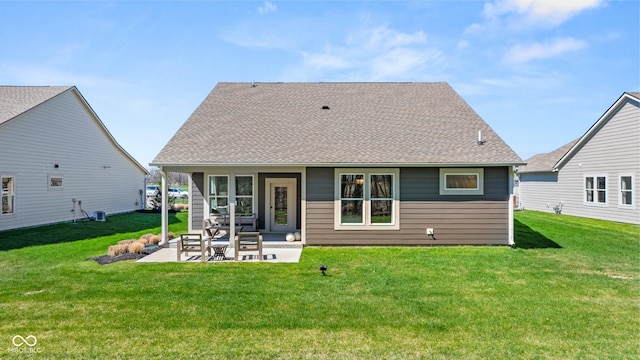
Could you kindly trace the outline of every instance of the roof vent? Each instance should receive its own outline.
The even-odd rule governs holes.
[[[324,110],[328,110],[331,108],[327,105],[323,105],[322,108]]]

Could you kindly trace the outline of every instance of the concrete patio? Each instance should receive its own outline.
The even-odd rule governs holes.
[[[303,246],[300,242],[274,241],[263,241],[263,262],[270,262],[295,263],[299,262]],[[168,247],[164,247],[138,260],[137,262],[177,262],[177,253],[176,240],[171,240]],[[228,247],[225,252],[225,258],[209,256],[205,262],[235,262],[233,248]],[[239,262],[259,262],[257,251],[243,251],[239,256]],[[193,252],[182,256],[182,262],[201,262],[201,255],[197,252]],[[211,245],[224,245],[228,244],[228,240],[214,240]]]

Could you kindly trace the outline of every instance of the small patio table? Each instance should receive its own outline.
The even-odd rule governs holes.
[[[214,252],[213,257],[213,259],[220,257],[222,261],[226,259],[226,257],[225,253],[228,246],[228,244],[217,244],[213,243],[211,246]]]

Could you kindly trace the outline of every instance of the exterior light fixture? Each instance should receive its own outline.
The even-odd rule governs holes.
[[[322,273],[323,276],[327,276],[326,275],[327,266],[325,265],[320,265],[320,268],[319,268]]]

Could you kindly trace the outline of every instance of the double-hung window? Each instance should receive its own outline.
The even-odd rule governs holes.
[[[210,213],[220,215],[228,215],[229,207],[229,177],[226,175],[213,175],[209,177],[209,199]],[[235,199],[237,203],[235,213],[237,215],[251,215],[255,212],[253,208],[254,200],[253,176],[249,175],[247,176],[235,176],[235,189],[236,197]]]
[[[211,214],[223,215],[227,215],[228,211],[229,195],[228,176],[209,176],[209,205]]]
[[[1,214],[14,214],[15,190],[14,186],[15,182],[15,177],[11,176],[2,176],[1,179]]]
[[[236,188],[236,198],[237,204],[235,213],[238,215],[245,215],[249,216],[254,213],[253,208],[253,176],[235,176]]]
[[[603,205],[607,204],[607,176],[593,176],[589,175],[585,177],[585,187],[584,189],[585,203],[590,204],[598,204]]]
[[[633,185],[634,179],[632,175],[620,175],[620,201],[619,203],[621,207],[634,207],[633,198],[634,198]]]
[[[399,212],[398,207],[399,191],[398,187],[399,169],[336,169],[336,189],[335,228],[339,230],[363,230],[382,229],[395,230],[399,229],[398,216]]]

